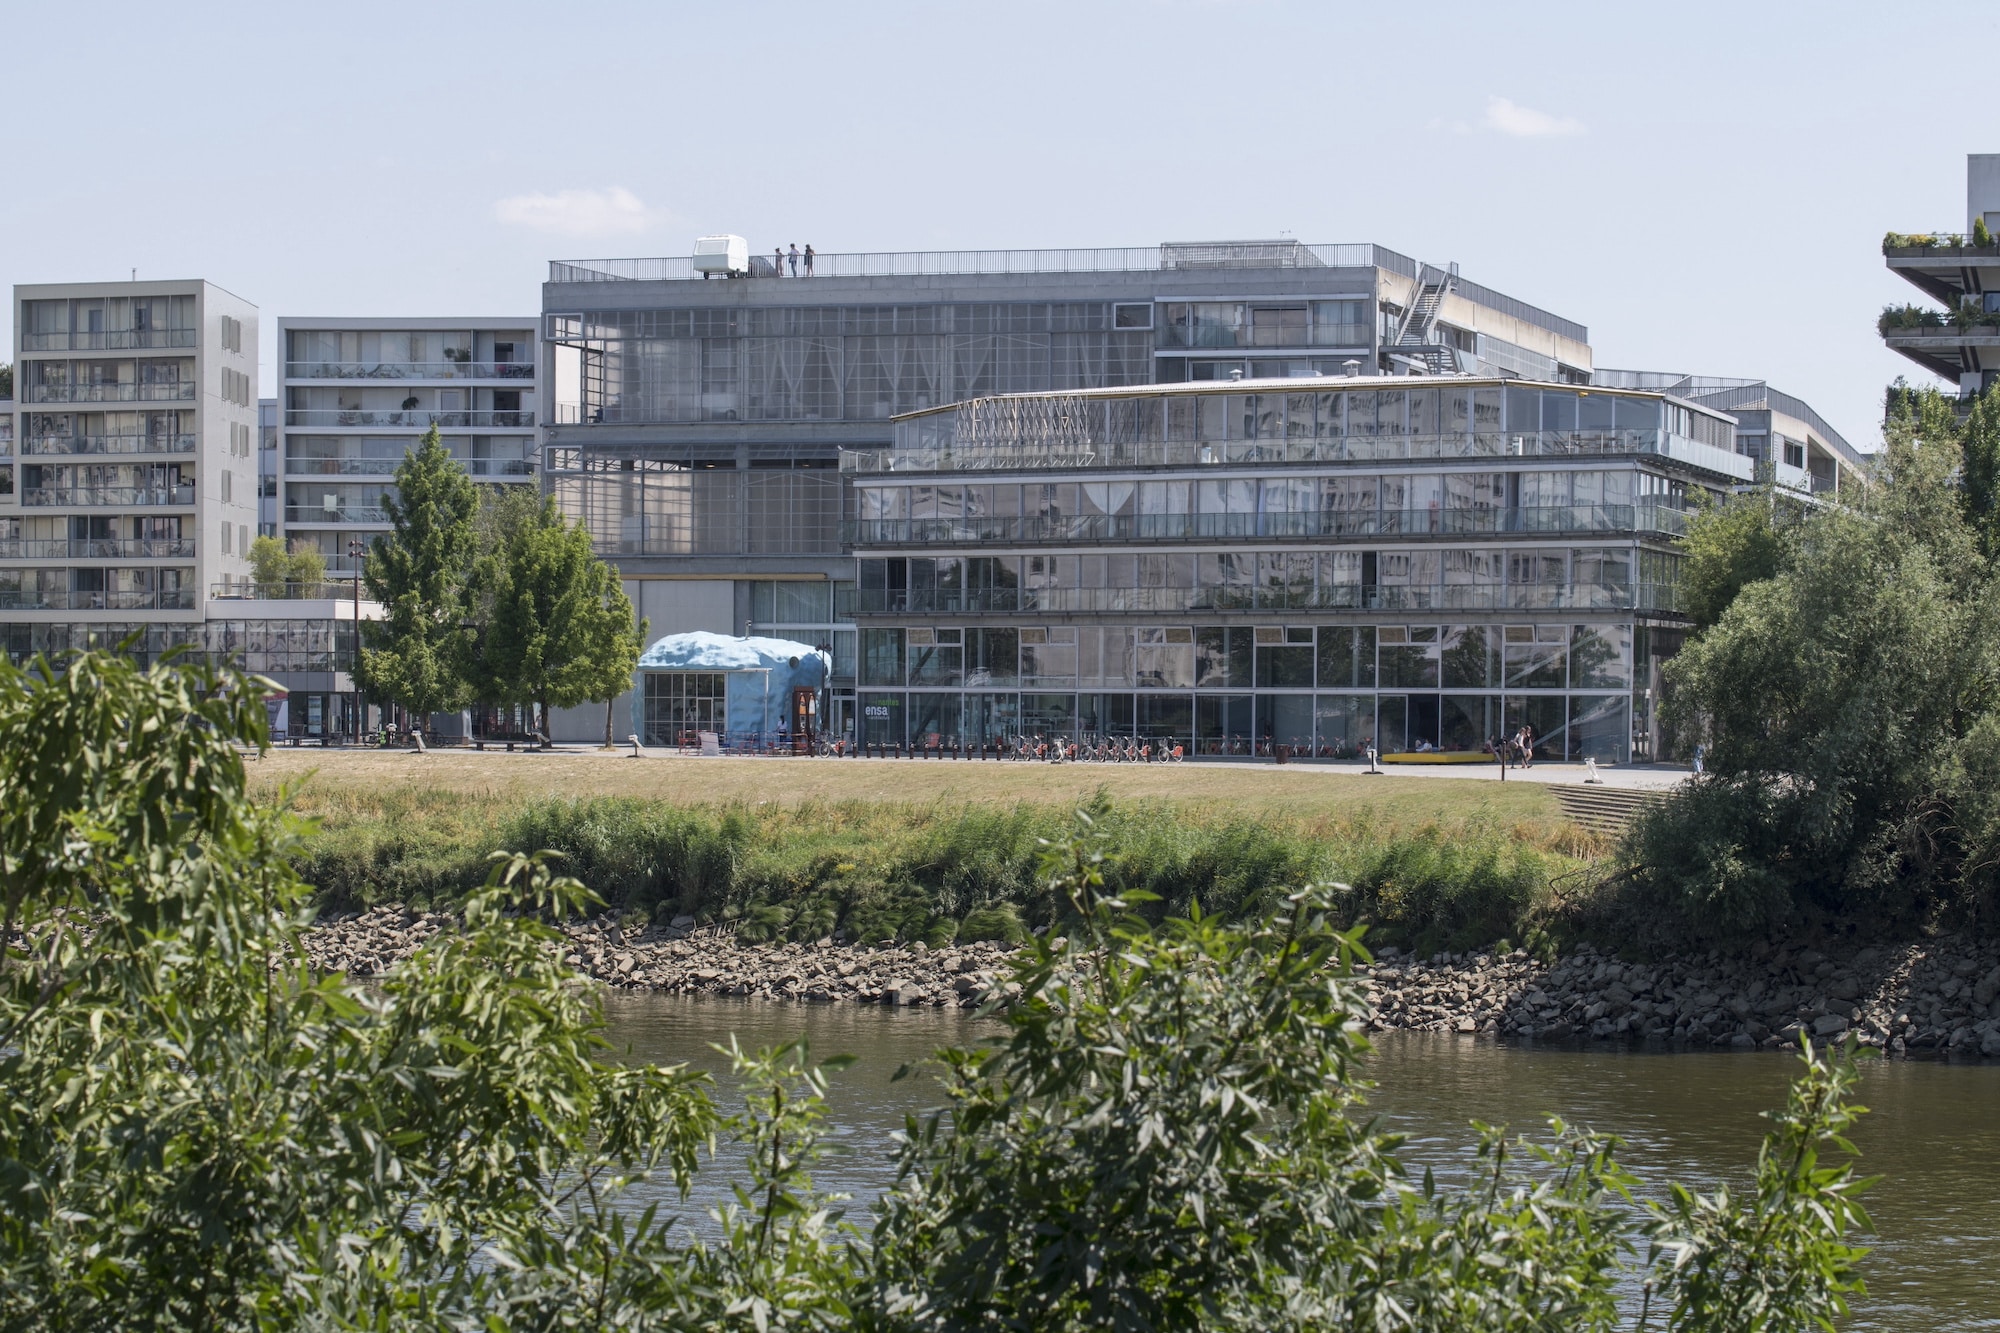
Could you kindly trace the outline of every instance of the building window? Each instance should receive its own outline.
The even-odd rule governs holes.
[[[678,745],[701,731],[725,732],[726,728],[726,677],[725,673],[661,671],[646,674],[644,694],[645,743],[649,745]]]
[[[1784,461],[1788,466],[1802,469],[1805,465],[1805,450],[1803,444],[1785,439],[1784,444]]]

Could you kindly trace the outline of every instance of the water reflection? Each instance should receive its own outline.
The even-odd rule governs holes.
[[[1377,1085],[1370,1101],[1394,1129],[1409,1136],[1406,1159],[1452,1178],[1470,1166],[1468,1120],[1480,1119],[1539,1136],[1550,1113],[1625,1138],[1624,1162],[1653,1186],[1674,1178],[1701,1186],[1747,1183],[1764,1125],[1758,1113],[1781,1105],[1794,1061],[1776,1054],[1508,1047],[1440,1034],[1384,1034],[1367,1072]],[[1860,1098],[1871,1110],[1854,1135],[1867,1171],[1885,1178],[1866,1199],[1880,1232],[1864,1268],[1871,1289],[1850,1328],[2000,1328],[2000,1065],[1870,1062],[1864,1068]],[[937,1046],[975,1040],[980,1026],[957,1011],[814,1006],[685,997],[612,996],[606,1003],[618,1044],[640,1060],[690,1063],[715,1073],[732,1110],[738,1104],[727,1083],[727,1060],[708,1048],[734,1032],[747,1048],[807,1036],[816,1055],[853,1054],[859,1061],[831,1079],[829,1155],[816,1174],[821,1187],[854,1195],[856,1216],[891,1179],[891,1136],[907,1115],[936,1105],[936,1084],[924,1077],[891,1082],[899,1066],[922,1061]],[[726,1190],[734,1162],[715,1162],[694,1199],[674,1207],[697,1224]]]

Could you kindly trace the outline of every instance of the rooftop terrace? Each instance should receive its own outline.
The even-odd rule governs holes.
[[[875,252],[815,254],[813,278],[846,278],[1168,272],[1376,267],[1416,280],[1424,266],[1407,256],[1375,244],[1328,244],[1256,240],[1166,243],[1153,246],[1063,249]],[[548,282],[555,284],[702,281],[688,256],[552,260]],[[1588,327],[1457,277],[1452,290],[1460,296],[1578,342],[1588,343]],[[776,276],[768,258],[753,254],[751,279]]]

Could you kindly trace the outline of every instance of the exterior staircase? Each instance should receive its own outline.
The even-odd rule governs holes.
[[[1437,327],[1443,302],[1455,286],[1455,273],[1425,263],[1420,269],[1416,291],[1405,312],[1392,348],[1396,351],[1423,363],[1431,375],[1456,374],[1459,368],[1455,351],[1437,341]]]
[[[1640,809],[1660,793],[1649,790],[1575,784],[1551,784],[1550,788],[1566,818],[1588,831],[1613,839],[1621,836]]]

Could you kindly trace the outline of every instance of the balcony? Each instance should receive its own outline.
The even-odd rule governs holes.
[[[27,384],[24,403],[95,403],[193,401],[196,397],[196,386],[192,381],[180,382],[167,383],[122,383],[69,385]]]
[[[849,520],[842,525],[843,542],[859,549],[905,546],[958,546],[977,543],[1053,545],[1233,539],[1302,539],[1318,541],[1372,537],[1470,536],[1653,533],[1677,535],[1685,530],[1686,514],[1658,503],[1631,505],[1583,505],[1480,509],[1427,509],[1368,511],[1312,511],[1229,514],[1170,514],[989,517],[905,520]]]
[[[436,425],[442,429],[493,428],[533,428],[536,423],[534,411],[475,411],[304,409],[291,409],[286,411],[286,425],[301,427],[404,427],[421,429]]]
[[[1251,586],[1184,588],[1041,588],[856,590],[854,615],[932,615],[1116,613],[1172,615],[1204,611],[1369,611],[1446,612],[1678,610],[1677,586],[1620,582],[1505,585],[1477,584],[1417,586],[1360,585],[1266,588]]]
[[[212,600],[280,601],[338,600],[351,602],[355,594],[355,584],[351,579],[344,581],[262,583],[246,582],[216,583],[211,585],[209,594]]]
[[[343,362],[293,361],[285,363],[285,375],[289,379],[375,381],[424,380],[466,381],[491,380],[515,381],[535,378],[534,363],[453,361],[439,362]]]
[[[349,504],[343,504],[330,509],[323,506],[296,505],[285,507],[286,525],[363,525],[388,526],[391,521],[388,511],[383,507]]]
[[[195,434],[151,434],[143,435],[23,436],[21,453],[25,456],[192,454],[198,446]]]
[[[195,596],[192,587],[162,591],[51,590],[0,590],[0,610],[101,611],[156,610],[194,610]]]
[[[287,458],[285,475],[292,477],[393,477],[402,460],[382,458]],[[454,458],[469,475],[477,477],[514,478],[527,479],[534,477],[534,462],[524,459],[465,459]]]
[[[22,505],[30,507],[67,506],[190,506],[196,503],[195,488],[191,483],[173,486],[143,487],[36,487],[22,490]]]
[[[163,539],[58,539],[0,539],[0,559],[193,558],[196,554],[196,541],[191,538]]]
[[[198,346],[198,330],[191,328],[175,328],[37,333],[22,335],[22,351],[186,349]]]

